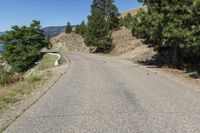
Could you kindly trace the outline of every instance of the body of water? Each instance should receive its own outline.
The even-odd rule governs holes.
[[[0,54],[3,50],[3,43],[0,42]]]

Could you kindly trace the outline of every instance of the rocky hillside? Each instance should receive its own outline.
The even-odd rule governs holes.
[[[84,52],[87,51],[87,47],[85,45],[84,40],[81,36],[74,33],[69,34],[63,33],[62,33],[58,35],[57,36],[52,38],[51,41],[52,45],[53,43],[53,48],[54,50],[65,51],[80,51]]]

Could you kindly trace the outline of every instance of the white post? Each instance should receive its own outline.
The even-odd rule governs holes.
[[[50,53],[47,54],[54,55],[58,56],[58,59],[55,61],[54,66],[58,66],[59,65],[59,61],[61,58],[60,54]]]

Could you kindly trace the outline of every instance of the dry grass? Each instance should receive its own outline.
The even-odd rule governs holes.
[[[18,82],[14,82],[11,84],[6,84],[5,86],[1,86],[0,89],[0,112],[2,112],[7,108],[11,106],[17,102],[23,99],[26,95],[30,94],[33,90],[34,89],[41,86],[42,85],[52,76],[52,72],[51,72],[47,69],[50,68],[54,67],[54,64],[58,57],[53,55],[45,55],[40,64],[35,67],[37,71],[35,71],[31,74],[23,79],[24,80],[18,80]],[[64,59],[62,59],[62,62],[64,62]],[[40,69],[37,69],[38,68]],[[23,75],[22,76],[23,78]]]
[[[0,111],[2,111],[13,104],[21,100],[25,96],[31,93],[33,89],[40,86],[40,85],[44,84],[45,81],[52,76],[51,72],[49,71],[45,71],[38,75],[34,74],[31,75],[24,79],[24,80],[11,85],[4,87],[4,92],[0,94]],[[2,89],[1,91],[3,91]]]
[[[45,54],[39,65],[38,66],[39,70],[42,70],[54,67],[54,65],[55,61],[59,58],[55,55],[51,55],[47,54],[46,56]]]
[[[133,16],[137,14],[137,12],[141,9],[147,11],[147,7],[146,6],[142,6],[142,7],[137,8],[123,12],[122,11],[121,16],[122,18],[126,17],[129,12],[132,16]]]

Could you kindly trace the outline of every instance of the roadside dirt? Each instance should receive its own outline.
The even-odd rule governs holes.
[[[163,67],[164,68],[159,68],[151,66],[142,66],[149,70],[155,73],[158,73],[171,79],[183,84],[187,86],[191,86],[191,87],[200,89],[200,78],[198,74],[196,73],[187,73],[186,71],[174,69]]]
[[[128,59],[133,61],[134,60],[135,62],[139,61],[143,61],[149,59],[151,59],[153,55],[155,55],[153,48],[149,48],[147,45],[143,44],[142,40],[140,39],[138,39],[132,36],[131,30],[124,27],[122,29],[114,32],[112,36],[113,40],[114,47],[111,53],[112,55],[116,55],[117,56],[121,59]]]

